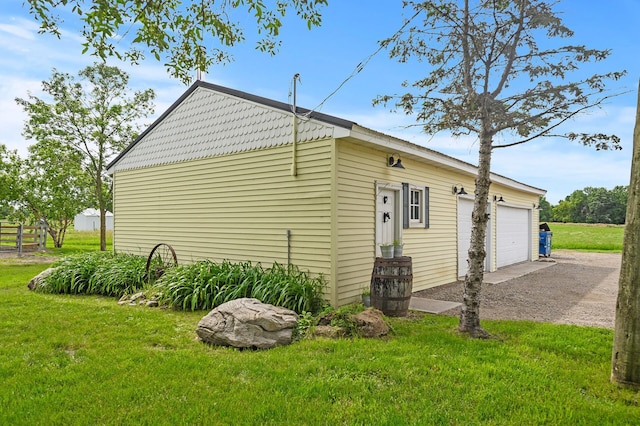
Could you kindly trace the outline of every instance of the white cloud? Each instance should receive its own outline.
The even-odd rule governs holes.
[[[12,36],[31,41],[35,40],[35,33],[33,30],[34,25],[29,25],[32,23],[25,23],[24,20],[18,20],[20,24],[0,24],[0,33],[6,33]]]
[[[0,111],[3,111],[0,115],[0,143],[5,145],[11,149],[18,149],[21,154],[25,154],[28,143],[24,139],[21,134],[27,115],[19,105],[15,101],[15,97],[26,98],[29,92],[36,94],[40,93],[41,81],[28,78],[23,78],[7,75],[0,75]]]

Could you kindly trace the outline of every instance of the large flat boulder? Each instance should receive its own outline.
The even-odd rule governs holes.
[[[40,286],[42,285],[42,281],[47,277],[53,272],[54,272],[56,268],[52,267],[47,269],[46,269],[36,276],[32,278],[29,282],[27,286],[30,290],[35,290]]]
[[[196,332],[203,342],[224,346],[231,346],[239,348],[257,348],[261,349],[290,344],[292,340],[292,333],[297,323],[298,317],[295,312],[285,308],[263,303],[254,298],[241,298],[223,304],[214,309],[200,320]]]

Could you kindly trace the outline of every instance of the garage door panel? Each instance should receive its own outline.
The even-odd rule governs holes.
[[[530,246],[531,242],[530,221],[530,211],[526,209],[504,206],[498,206],[497,211],[497,239],[496,243],[497,255],[497,268],[521,262],[530,260]]]

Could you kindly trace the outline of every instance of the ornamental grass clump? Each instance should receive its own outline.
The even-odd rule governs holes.
[[[323,306],[322,291],[326,283],[322,276],[314,277],[292,265],[286,267],[275,262],[270,269],[264,269],[260,263],[254,265],[250,262],[232,263],[226,260],[219,264],[208,260],[203,260],[190,265],[184,265],[169,269],[156,283],[154,289],[161,294],[161,302],[177,309],[190,310],[203,310],[210,309],[232,300],[245,297],[251,297],[266,303],[284,307],[300,313],[305,311],[316,312]]]
[[[104,261],[99,263],[89,281],[89,289],[88,293],[109,296],[121,297],[122,295],[135,293],[145,286],[146,260],[144,257],[123,253],[118,253],[104,259]]]
[[[103,262],[107,254],[100,252],[87,252],[87,253],[72,255],[65,257],[58,261],[52,266],[56,269],[50,275],[49,274],[35,290],[47,293],[64,294],[85,294],[88,292],[89,282],[95,271],[99,263]]]
[[[109,296],[120,296],[141,289],[144,285],[144,279],[146,260],[142,257],[123,253],[117,254],[109,252],[88,252],[81,254],[67,256],[53,265],[55,269],[42,283],[36,290],[48,293],[67,294],[95,294]]]

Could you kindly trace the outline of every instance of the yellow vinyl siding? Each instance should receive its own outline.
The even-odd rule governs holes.
[[[430,187],[430,228],[411,228],[402,230],[405,255],[413,257],[413,289],[418,290],[455,281],[457,244],[456,233],[456,199],[450,188],[461,180],[460,175],[423,162],[402,157],[402,162],[406,169],[396,169],[385,166],[388,153],[342,140],[338,143],[337,226],[338,255],[336,268],[337,274],[338,305],[357,300],[363,289],[368,287],[375,257],[375,182],[399,185],[403,182]]]
[[[403,169],[386,167],[388,152],[346,139],[306,142],[298,145],[298,176],[291,176],[291,146],[283,146],[144,168],[115,172],[114,210],[116,225],[114,249],[146,256],[154,245],[160,242],[170,243],[176,250],[180,264],[202,259],[261,262],[268,266],[274,261],[287,263],[287,229],[291,230],[291,262],[304,270],[323,274],[329,282],[326,298],[336,306],[358,300],[363,289],[368,288],[375,257],[375,237],[376,183],[400,186],[404,182],[429,189],[429,227],[403,229],[404,254],[413,258],[413,287],[415,291],[452,282],[457,279],[457,196],[452,193],[452,186],[462,184],[469,195],[473,194],[474,176],[411,157],[402,157]],[[539,200],[536,195],[493,184],[490,194],[501,193],[509,204],[531,206]],[[537,259],[537,210],[533,210],[532,241],[532,258]],[[494,222],[490,231],[494,242],[496,237]],[[492,203],[494,217],[497,203]]]
[[[279,147],[139,169],[115,172],[115,186],[114,209],[117,213],[117,227],[114,237],[115,250],[146,255],[156,243],[165,242],[175,247],[180,263],[202,259],[263,262],[268,267],[273,261],[287,263],[287,229],[291,230],[291,262],[303,269],[330,277],[331,215],[330,161],[331,139],[298,145],[298,177],[291,176],[291,147]]]

